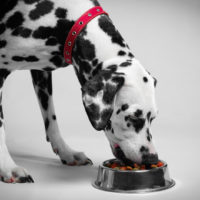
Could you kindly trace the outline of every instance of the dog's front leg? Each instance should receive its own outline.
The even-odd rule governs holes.
[[[5,182],[8,183],[13,183],[18,182],[22,183],[29,182],[33,182],[33,180],[31,176],[29,175],[25,169],[16,165],[16,164],[10,155],[6,143],[4,125],[3,113],[2,104],[2,92],[3,84],[7,77],[10,73],[8,70],[4,69],[0,69],[0,180]]]
[[[54,107],[52,95],[52,74],[51,72],[35,70],[31,70],[31,74],[35,91],[38,98],[39,103],[44,121],[46,132],[47,141],[51,143],[53,150],[56,154],[60,156],[60,158],[63,164],[72,165],[81,165],[92,164],[91,160],[87,158],[83,152],[79,152],[75,151],[68,146],[63,139],[60,133],[57,122]]]

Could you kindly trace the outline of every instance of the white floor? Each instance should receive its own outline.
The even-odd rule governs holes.
[[[149,199],[156,200],[165,199],[186,199],[197,200],[200,196],[199,183],[200,185],[200,175],[196,172],[199,168],[199,164],[196,163],[193,155],[196,155],[199,150],[198,141],[193,139],[189,140],[186,138],[175,138],[171,139],[172,132],[169,133],[171,134],[163,133],[161,139],[156,135],[157,147],[161,157],[168,162],[171,176],[176,182],[176,186],[168,190],[147,194],[123,194],[100,191],[91,186],[92,181],[96,178],[98,166],[104,160],[111,158],[111,154],[106,140],[103,135],[97,135],[88,140],[81,138],[76,138],[70,139],[70,143],[74,144],[79,150],[84,149],[88,156],[93,160],[94,164],[93,166],[72,167],[62,165],[59,160],[51,151],[50,146],[43,140],[42,142],[42,136],[36,139],[32,138],[26,139],[20,143],[16,144],[11,140],[8,141],[14,160],[19,164],[25,167],[33,177],[36,183],[32,184],[10,184],[0,183],[0,199],[5,200],[20,200],[24,199],[28,200],[53,199],[99,199]],[[33,142],[25,144],[25,141]],[[186,148],[190,146],[189,150]]]

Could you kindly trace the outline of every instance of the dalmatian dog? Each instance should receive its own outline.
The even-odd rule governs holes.
[[[98,131],[103,130],[109,141],[114,156],[125,162],[133,162],[150,164],[158,161],[158,155],[153,144],[150,128],[151,123],[157,114],[157,109],[155,99],[155,93],[156,79],[148,73],[134,56],[126,43],[107,15],[99,15],[90,22],[82,31],[77,38],[72,53],[73,66],[81,86],[82,97],[84,106],[89,119],[93,127]],[[68,165],[81,165],[92,164],[92,161],[82,152],[78,152],[70,148],[65,142],[61,136],[58,126],[52,97],[53,93],[52,88],[52,71],[63,67],[70,66],[64,61],[63,51],[66,38],[71,28],[75,22],[81,15],[94,6],[100,6],[96,0],[1,0],[0,5],[0,95],[2,100],[2,91],[3,85],[7,77],[15,70],[30,70],[36,95],[38,99],[44,121],[47,141],[51,144],[53,150],[60,158],[63,164]],[[7,183],[26,182],[33,182],[33,178],[26,170],[15,163],[10,155],[5,142],[5,135],[2,103],[0,103],[0,176],[2,181]]]

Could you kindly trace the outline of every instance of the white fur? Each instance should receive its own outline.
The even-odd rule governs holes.
[[[150,123],[146,120],[144,128],[138,133],[136,133],[133,127],[128,128],[123,118],[128,115],[132,115],[138,109],[142,110],[145,115],[150,111],[155,118],[157,114],[157,108],[155,100],[155,91],[153,78],[149,75],[137,59],[133,59],[132,65],[128,67],[122,68],[117,71],[125,73],[125,83],[116,96],[113,108],[114,108],[113,113],[111,117],[112,126],[114,130],[114,134],[110,131],[105,131],[107,137],[113,149],[115,144],[118,144],[125,154],[128,159],[141,163],[142,159],[142,155],[140,151],[141,146],[149,147],[149,153],[155,154],[156,152],[153,141],[148,142],[147,138],[146,129],[149,128],[150,130]],[[128,104],[129,108],[125,111],[120,112],[117,116],[116,111],[124,104]],[[144,83],[143,78],[144,76],[148,78],[148,83]]]

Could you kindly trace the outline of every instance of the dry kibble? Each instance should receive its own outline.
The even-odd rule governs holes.
[[[108,163],[106,166],[113,169],[118,170],[124,171],[126,170],[130,170],[128,171],[133,170],[133,171],[140,170],[152,169],[155,168],[161,167],[165,164],[164,163],[160,161],[156,164],[154,164],[146,166],[147,165],[142,164],[140,165],[136,163],[132,163],[134,164],[130,166],[126,166],[117,162]]]

